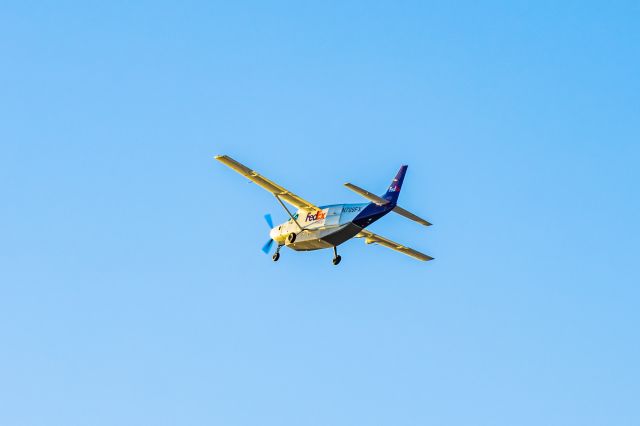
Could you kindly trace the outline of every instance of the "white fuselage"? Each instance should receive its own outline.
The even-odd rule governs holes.
[[[321,206],[319,211],[311,212],[301,209],[294,215],[296,222],[291,219],[274,227],[270,232],[270,237],[280,245],[284,245],[295,250],[305,251],[332,247],[338,245],[357,234],[362,228],[358,227],[351,222],[369,203],[359,203],[357,204],[340,204]],[[287,236],[293,232],[297,235],[294,243],[287,243]]]

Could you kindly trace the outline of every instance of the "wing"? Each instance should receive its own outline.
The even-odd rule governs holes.
[[[400,252],[409,256],[413,257],[422,261],[428,261],[433,259],[432,257],[417,251],[370,232],[365,230],[361,230],[356,236],[358,238],[365,238],[365,243],[369,244],[376,243]]]
[[[231,158],[225,155],[215,156],[215,159],[237,172],[281,199],[296,207],[297,208],[312,211],[321,210],[317,206],[307,201],[272,181],[245,166]]]

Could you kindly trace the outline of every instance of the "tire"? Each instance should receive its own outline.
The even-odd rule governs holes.
[[[295,242],[296,238],[296,234],[295,233],[291,233],[287,236],[287,240],[289,244],[291,244]]]
[[[280,255],[281,254],[277,252],[273,254],[272,259],[275,262],[279,260]]]
[[[341,260],[341,256],[339,255],[335,257],[332,261],[334,265],[338,265],[339,264]]]

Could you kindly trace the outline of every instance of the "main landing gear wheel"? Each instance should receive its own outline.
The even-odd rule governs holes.
[[[337,250],[336,246],[333,247],[334,253],[334,257],[332,261],[334,265],[338,265],[339,264],[341,260],[341,256],[337,254]]]
[[[291,244],[295,242],[296,238],[296,234],[295,233],[291,233],[287,236],[287,240],[289,244]]]

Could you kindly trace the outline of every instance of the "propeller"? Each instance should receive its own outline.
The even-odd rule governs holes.
[[[261,250],[267,255],[270,251],[274,242],[274,240],[270,238],[264,245]],[[265,214],[264,217],[270,229],[274,228],[273,227],[273,223],[272,218],[270,214]]]
[[[268,254],[270,251],[274,242],[274,240],[273,239],[269,239],[266,244],[262,247],[262,251],[266,254]]]

